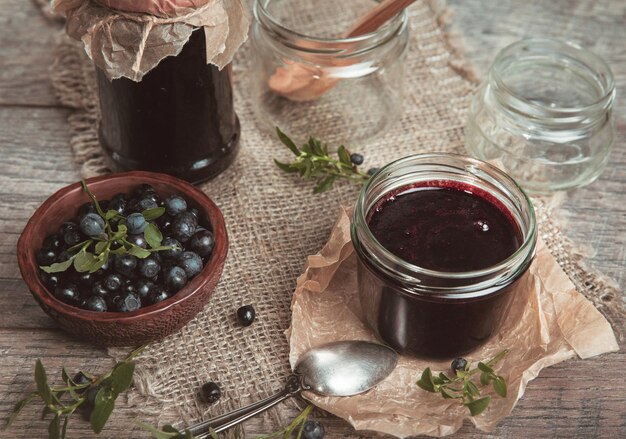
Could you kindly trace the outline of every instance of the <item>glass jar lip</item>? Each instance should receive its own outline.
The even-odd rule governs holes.
[[[533,205],[529,197],[513,178],[492,164],[459,154],[447,153],[425,153],[411,155],[391,162],[380,169],[374,176],[369,179],[361,190],[358,197],[355,212],[355,220],[352,225],[353,228],[363,225],[362,229],[369,240],[375,243],[379,252],[389,261],[393,264],[402,267],[411,272],[435,278],[448,279],[469,279],[485,277],[502,271],[510,267],[513,262],[523,259],[534,251],[537,236],[536,217]],[[528,227],[529,231],[522,244],[512,255],[495,265],[478,270],[459,272],[448,272],[429,269],[412,264],[400,258],[388,250],[377,240],[367,224],[366,216],[368,212],[364,212],[366,194],[373,185],[385,177],[386,172],[418,159],[430,160],[432,164],[438,164],[437,159],[453,157],[465,161],[468,165],[485,167],[500,179],[511,185],[521,193],[528,207],[530,220]]]
[[[514,100],[514,106],[518,108],[525,108],[547,114],[553,117],[567,117],[573,114],[587,113],[592,114],[608,107],[611,103],[615,94],[615,84],[612,72],[607,62],[599,56],[592,52],[573,42],[550,38],[527,38],[515,42],[505,47],[498,53],[490,69],[489,74],[498,87]],[[550,50],[550,54],[559,55],[570,54],[589,67],[582,59],[586,58],[599,65],[599,69],[590,69],[594,75],[599,75],[606,81],[602,84],[604,93],[592,103],[575,107],[547,107],[517,94],[507,85],[505,80],[500,73],[501,68],[514,52],[521,49],[528,52],[528,48]]]
[[[328,51],[336,50],[338,45],[348,45],[358,43],[367,45],[370,44],[374,47],[381,46],[401,32],[405,28],[408,26],[408,16],[405,9],[377,30],[361,35],[352,37],[330,38],[313,36],[302,33],[288,27],[280,23],[280,21],[269,12],[266,6],[271,0],[254,0],[253,13],[256,21],[262,25],[267,27],[285,37],[300,39],[307,43],[312,43],[313,48],[308,45],[305,47],[294,47],[300,50],[304,50],[312,53],[328,53]]]

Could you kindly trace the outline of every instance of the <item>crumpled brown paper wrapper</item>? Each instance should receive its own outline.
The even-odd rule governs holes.
[[[55,12],[66,16],[66,30],[70,36],[84,43],[86,52],[98,67],[103,70],[109,79],[125,77],[138,82],[164,58],[178,55],[189,38],[194,28],[202,28],[206,37],[207,63],[215,64],[220,69],[230,63],[237,49],[247,38],[249,23],[241,0],[209,0],[197,8],[177,7],[175,2],[167,2],[169,16],[159,17],[155,15],[125,12],[108,8],[93,0],[52,0],[52,7]]]
[[[434,372],[447,371],[450,362],[436,362],[401,356],[395,371],[374,389],[354,397],[323,397],[307,392],[304,396],[317,406],[350,422],[355,429],[377,431],[400,437],[418,435],[445,436],[453,433],[461,427],[465,418],[469,418],[479,429],[488,431],[511,412],[517,401],[523,394],[528,382],[537,376],[542,369],[577,355],[584,358],[619,350],[618,345],[610,325],[595,307],[578,292],[552,256],[543,242],[539,241],[535,260],[519,285],[511,310],[511,317],[504,325],[499,334],[481,348],[466,357],[473,362],[488,359],[507,347],[511,351],[495,368],[507,380],[508,398],[499,398],[489,386],[483,392],[492,396],[492,401],[487,410],[477,417],[470,417],[468,410],[457,401],[443,399],[440,395],[424,391],[415,384],[422,372],[429,365]],[[292,302],[292,323],[287,333],[290,345],[290,361],[293,368],[301,354],[312,347],[336,340],[376,340],[374,333],[363,323],[357,289],[356,258],[350,239],[350,213],[343,209],[328,242],[318,254],[309,257],[305,271],[298,279]]]

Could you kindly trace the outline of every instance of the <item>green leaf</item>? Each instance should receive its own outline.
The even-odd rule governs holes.
[[[131,244],[129,250],[128,248],[128,253],[140,259],[143,259],[148,257],[151,253],[150,251],[133,244]]]
[[[324,192],[332,188],[334,182],[336,178],[337,177],[331,176],[328,177],[320,181],[316,187],[315,187],[313,192],[316,194]]]
[[[165,212],[165,208],[163,207],[156,207],[158,208],[153,208],[144,210],[142,213],[146,221],[152,221],[162,216]]]
[[[61,439],[66,439],[67,427],[69,420],[69,416],[65,416],[64,421],[61,432]]]
[[[23,408],[39,394],[35,393],[34,393],[29,396],[16,403],[12,412],[6,423],[6,428],[8,428],[15,420]]]
[[[346,149],[342,144],[338,149],[337,152],[339,158],[341,162],[347,165],[351,165],[350,155]]]
[[[465,390],[473,397],[478,397],[480,396],[480,392],[476,385],[471,381],[466,381],[465,386]]]
[[[117,241],[122,239],[126,237],[127,235],[127,226],[123,224],[119,224],[117,228],[117,230],[110,239],[111,242]]]
[[[496,376],[495,380],[493,382],[493,387],[497,394],[502,397],[506,397],[507,395],[507,387],[506,382],[503,377],[499,376]]]
[[[147,242],[152,249],[160,247],[163,239],[163,235],[155,224],[149,223],[144,232],[144,236]]]
[[[60,416],[57,412],[54,417],[51,421],[48,428],[49,438],[50,439],[60,439],[60,427],[61,429],[60,420]]]
[[[435,392],[434,384],[431,370],[427,367],[423,372],[420,379],[417,383],[418,386],[424,390],[431,392]]]
[[[283,163],[275,159],[274,160],[275,164],[282,170],[285,172],[289,173],[293,173],[298,172],[298,168],[293,166],[293,164],[289,164]]]
[[[73,262],[74,256],[72,256],[66,261],[58,263],[54,263],[49,266],[40,266],[40,269],[47,273],[56,273],[65,271],[71,266]]]
[[[480,381],[482,385],[488,385],[491,379],[490,374],[485,372],[482,372],[480,375]]]
[[[484,397],[465,404],[464,405],[468,407],[472,416],[476,416],[480,414],[487,408],[489,404],[491,399],[488,395]]]
[[[110,386],[113,393],[114,397],[128,389],[132,384],[133,380],[133,376],[135,368],[135,364],[131,362],[121,362],[116,365],[111,373],[110,378]]]
[[[37,386],[38,394],[46,404],[51,405],[54,401],[52,392],[47,382],[47,376],[44,367],[39,359],[36,361],[35,372],[35,381]]]
[[[96,242],[95,249],[96,254],[100,254],[104,251],[108,244],[108,242],[106,241],[101,241],[97,243]]]
[[[94,204],[98,213],[102,218],[106,218],[106,215],[101,208],[97,199],[93,193],[91,192],[87,186],[85,181],[81,179],[81,184],[85,193],[90,197]]]
[[[144,429],[147,430],[152,433],[153,437],[157,439],[170,439],[175,437],[180,433],[162,431],[155,427],[151,425],[142,422],[138,422],[139,426]],[[165,426],[164,428],[164,429],[168,426]]]
[[[446,399],[456,399],[461,397],[455,395],[447,390],[445,387],[441,387],[440,390],[440,392],[443,398]]]
[[[478,369],[482,371],[483,372],[489,373],[493,372],[493,369],[485,364],[481,362],[479,362],[478,365]]]
[[[90,271],[95,265],[99,261],[92,253],[82,250],[84,251],[79,252],[74,259],[74,267],[76,271],[80,273]]]
[[[277,135],[281,142],[286,146],[297,156],[301,153],[300,152],[298,148],[292,140],[283,132],[277,127],[276,128]]]
[[[162,430],[163,432],[180,434],[182,432],[180,431],[171,425],[167,424],[163,426]]]
[[[121,216],[118,211],[114,210],[108,210],[105,215],[105,220],[109,221],[117,216]]]
[[[450,383],[452,381],[448,376],[443,373],[439,373],[439,377],[442,382],[445,383]]]
[[[317,156],[321,156],[323,155],[323,151],[320,140],[313,137],[310,137],[308,143],[311,150],[313,154]]]
[[[217,434],[214,429],[213,429],[209,427],[209,433],[212,439],[219,439],[218,435]]]
[[[94,407],[90,417],[90,422],[92,429],[95,433],[100,433],[104,427],[114,408],[115,400],[112,394],[112,389],[102,386],[96,395]]]

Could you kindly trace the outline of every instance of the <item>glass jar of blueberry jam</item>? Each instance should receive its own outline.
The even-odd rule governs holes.
[[[404,158],[387,165],[370,179],[360,193],[354,213],[351,234],[358,261],[358,278],[360,298],[365,319],[383,341],[401,353],[428,358],[449,358],[468,353],[484,343],[497,333],[509,310],[517,282],[527,270],[534,256],[536,241],[536,220],[531,202],[514,180],[490,164],[463,156],[448,154],[421,154]]]
[[[240,125],[234,109],[230,66],[220,70],[212,64],[207,64],[205,34],[201,29],[195,29],[179,55],[165,58],[139,82],[123,77],[109,81],[103,71],[97,68],[97,77],[101,115],[99,138],[109,165],[114,171],[141,170],[167,173],[194,183],[198,183],[214,177],[230,165],[238,152]]]

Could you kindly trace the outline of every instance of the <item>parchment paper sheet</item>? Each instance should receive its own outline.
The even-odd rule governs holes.
[[[440,395],[423,391],[415,384],[424,368],[430,366],[433,372],[448,371],[449,362],[424,361],[402,356],[395,371],[378,386],[365,394],[344,398],[322,397],[306,392],[305,397],[321,408],[347,420],[358,430],[373,430],[401,437],[416,435],[446,436],[460,429],[465,418],[469,418],[479,429],[488,431],[511,412],[517,401],[523,394],[528,382],[537,376],[541,369],[577,355],[584,358],[618,350],[618,345],[610,325],[596,308],[578,292],[543,243],[539,241],[535,260],[520,283],[511,310],[511,316],[498,335],[484,346],[466,357],[474,362],[489,358],[506,348],[512,351],[496,366],[496,371],[506,378],[508,386],[508,398],[499,398],[490,387],[482,392],[492,395],[492,402],[486,411],[474,418],[470,417],[468,410],[457,401],[443,399]],[[375,335],[360,319],[361,313],[357,289],[356,258],[350,239],[350,213],[343,208],[328,242],[318,254],[309,257],[305,271],[298,279],[292,302],[292,323],[287,333],[290,345],[290,362],[293,368],[300,355],[311,347],[335,340],[376,340]]]
[[[108,8],[93,0],[52,0],[52,7],[55,12],[67,16],[66,29],[70,36],[84,43],[85,51],[98,67],[104,71],[109,79],[124,77],[138,81],[165,58],[179,54],[195,28],[203,28],[206,38],[207,63],[212,63],[220,69],[230,63],[237,49],[247,38],[249,21],[244,11],[242,0],[208,0],[196,8],[176,8],[176,2],[168,3],[170,16],[160,17],[154,15],[120,11]]]

